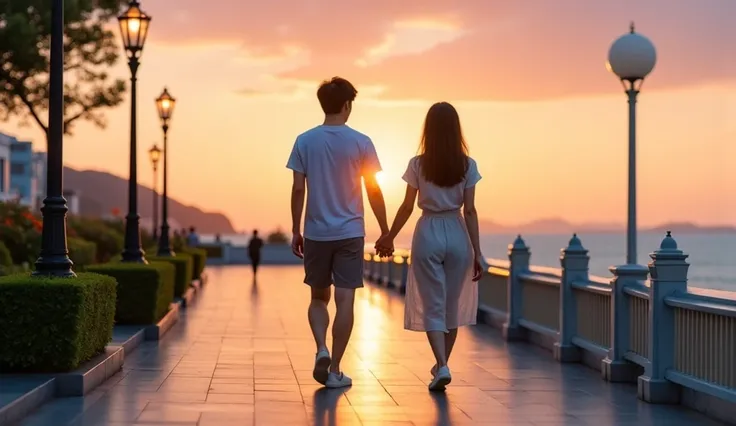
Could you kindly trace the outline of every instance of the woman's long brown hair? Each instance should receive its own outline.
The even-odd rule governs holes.
[[[425,120],[423,134],[420,145],[420,152],[419,161],[421,173],[424,179],[440,187],[452,187],[462,182],[465,177],[468,166],[468,150],[462,132],[459,116],[455,108],[447,102],[440,102],[433,105],[429,110]]]

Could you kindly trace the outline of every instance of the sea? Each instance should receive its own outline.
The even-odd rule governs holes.
[[[687,260],[690,265],[688,276],[690,286],[732,292],[736,295],[736,234],[726,233],[721,234],[673,233],[679,249],[690,256]],[[591,276],[610,277],[609,267],[625,263],[626,238],[624,233],[607,233],[605,234],[578,234],[583,246],[589,251],[590,259],[589,267]],[[569,243],[570,235],[538,234],[522,235],[531,252],[531,261],[532,265],[560,268],[560,251]],[[480,239],[484,257],[507,260],[508,245],[514,241],[516,235],[483,234]],[[664,235],[656,233],[639,233],[638,238],[638,263],[646,265],[650,260],[649,254],[659,247]],[[247,245],[250,236],[242,234],[235,235],[223,235],[221,240],[228,241],[235,245]],[[410,240],[397,241],[397,245],[408,249]],[[202,236],[202,242],[215,240],[213,236]]]

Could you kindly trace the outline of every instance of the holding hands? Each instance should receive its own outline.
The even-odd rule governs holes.
[[[388,234],[383,234],[378,240],[375,245],[375,250],[377,254],[381,257],[389,257],[393,255],[394,249],[394,242],[392,237]]]

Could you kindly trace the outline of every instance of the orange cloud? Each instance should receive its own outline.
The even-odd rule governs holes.
[[[144,0],[144,6],[154,17],[151,40],[183,44],[207,41],[231,40],[241,46],[245,56],[272,76],[289,81],[309,82],[311,89],[318,81],[333,75],[342,75],[359,85],[382,89],[374,91],[383,99],[517,100],[534,100],[618,91],[617,81],[604,68],[608,48],[613,40],[627,30],[629,21],[634,19],[640,32],[651,38],[658,48],[659,62],[647,84],[647,89],[700,84],[709,81],[731,79],[736,73],[736,27],[728,20],[736,11],[736,2],[729,0],[711,0],[705,3],[682,0],[595,2],[587,0],[531,0],[520,2],[417,0],[374,0],[369,2],[324,0],[289,0],[255,3],[229,0],[227,5],[196,0],[177,0],[177,13],[168,13],[166,1]],[[245,85],[259,91],[277,90],[276,85],[289,92],[291,83],[262,86]]]

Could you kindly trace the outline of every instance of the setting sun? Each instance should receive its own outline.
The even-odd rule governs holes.
[[[378,185],[384,186],[386,182],[386,180],[385,173],[382,171],[380,171],[376,173],[376,181],[380,184]]]

